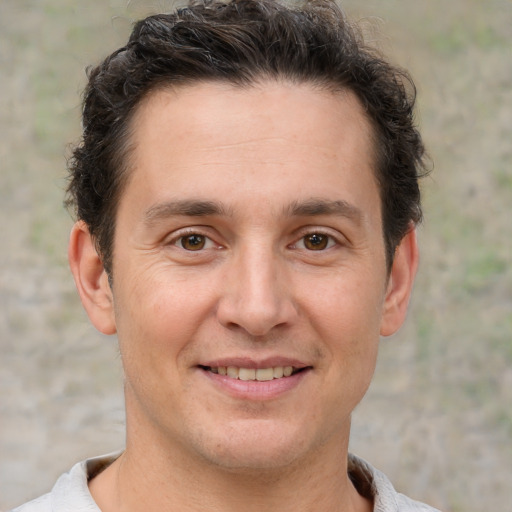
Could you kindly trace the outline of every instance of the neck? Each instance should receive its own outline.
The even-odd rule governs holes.
[[[91,493],[103,512],[129,512],[143,509],[149,512],[167,510],[233,512],[242,509],[248,512],[266,510],[278,510],[282,512],[305,512],[321,510],[328,512],[368,512],[372,510],[371,503],[359,495],[348,477],[347,468],[347,441],[336,447],[323,447],[312,457],[306,461],[299,461],[287,467],[257,470],[222,468],[194,460],[188,455],[175,450],[171,454],[158,445],[146,446],[140,451],[137,444],[127,443],[127,449],[121,457],[90,483]]]

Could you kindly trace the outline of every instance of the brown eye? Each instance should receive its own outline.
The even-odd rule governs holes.
[[[204,248],[206,243],[206,237],[196,234],[185,236],[180,238],[180,244],[183,249],[190,251],[198,251]]]
[[[306,249],[315,251],[322,250],[326,249],[328,245],[329,241],[329,236],[317,233],[306,235],[303,239]]]

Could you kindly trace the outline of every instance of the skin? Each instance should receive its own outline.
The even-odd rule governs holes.
[[[351,413],[366,392],[374,371],[380,336],[394,333],[404,320],[418,260],[414,228],[405,237],[398,248],[391,272],[387,274],[379,194],[375,178],[370,126],[357,99],[352,94],[321,91],[309,85],[265,82],[246,89],[213,82],[153,92],[139,108],[133,121],[131,175],[119,205],[113,255],[113,285],[112,290],[86,226],[78,221],[70,237],[69,259],[81,298],[93,324],[103,333],[117,333],[124,367],[127,420],[127,445],[125,454],[90,483],[90,491],[102,510],[282,510],[370,511],[373,504],[359,495],[347,476],[347,455]],[[237,366],[268,367],[290,362],[305,369],[290,380],[234,385],[202,368],[235,362]]]

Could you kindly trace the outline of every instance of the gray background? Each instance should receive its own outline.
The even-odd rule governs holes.
[[[511,0],[386,0],[358,1],[344,2],[350,16],[363,19],[366,33],[396,62],[410,69],[419,86],[419,120],[436,170],[424,183],[426,222],[420,230],[422,261],[408,322],[397,336],[383,341],[378,369],[370,393],[355,412],[352,449],[389,474],[398,489],[447,511],[507,510],[512,502],[512,8]],[[61,206],[64,185],[66,145],[79,135],[79,93],[84,83],[84,68],[124,42],[133,19],[169,6],[170,2],[111,0],[0,0],[0,511],[47,491],[59,474],[80,459],[123,447],[122,375],[114,338],[100,337],[88,323],[77,298],[66,262],[66,246],[71,219]]]

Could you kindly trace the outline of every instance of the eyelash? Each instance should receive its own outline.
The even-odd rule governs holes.
[[[169,244],[170,245],[175,246],[188,252],[199,252],[205,249],[204,246],[195,251],[191,249],[186,249],[183,245],[184,241],[195,236],[195,237],[203,239],[204,245],[215,246],[220,249],[220,245],[215,243],[212,238],[205,234],[201,230],[195,229],[188,229],[190,230],[183,231],[177,236],[173,237]],[[211,248],[210,246],[205,248]]]
[[[322,230],[316,230],[314,229],[302,232],[300,238],[288,247],[295,249],[305,250],[309,252],[322,252],[340,244],[337,238]],[[191,229],[180,233],[179,236],[173,238],[169,243],[169,245],[175,246],[187,252],[200,252],[206,249],[211,249],[213,244],[217,249],[223,247],[213,241],[212,238],[205,234],[201,230],[195,229]],[[200,246],[197,250],[191,249],[187,249],[184,245],[185,241],[194,237],[200,239],[198,242]],[[307,237],[311,237],[308,241],[318,245],[317,248],[310,248],[306,247]],[[316,242],[313,239],[314,236],[319,237]],[[304,247],[297,247],[300,243]],[[322,246],[325,240],[326,245]]]
[[[299,244],[303,244],[303,247],[300,247],[300,249],[305,250],[309,252],[322,252],[332,248],[333,247],[340,244],[337,238],[336,238],[331,234],[324,231],[320,229],[312,229],[301,233],[301,237],[294,243],[290,246],[297,249]],[[326,239],[326,246],[315,249],[308,249],[305,245],[307,237],[313,238],[311,237],[318,236]]]

